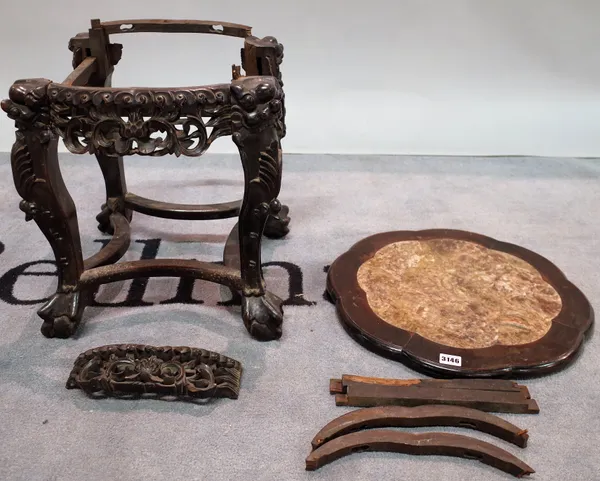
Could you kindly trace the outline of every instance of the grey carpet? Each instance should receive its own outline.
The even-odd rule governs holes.
[[[312,437],[325,423],[351,408],[336,408],[328,390],[328,379],[345,373],[400,378],[420,376],[402,365],[373,355],[348,337],[336,318],[333,306],[321,299],[325,284],[324,267],[359,239],[374,233],[394,229],[449,228],[471,230],[532,249],[554,261],[597,307],[600,303],[598,256],[600,249],[600,162],[589,159],[515,158],[370,157],[287,155],[281,199],[291,207],[292,231],[285,240],[265,242],[263,262],[288,261],[302,268],[305,299],[316,305],[286,308],[283,339],[263,344],[249,338],[239,318],[239,309],[216,306],[228,294],[217,286],[197,281],[193,295],[205,304],[157,304],[174,296],[178,279],[150,279],[143,300],[154,305],[134,308],[89,307],[77,336],[70,340],[45,339],[39,332],[38,301],[54,291],[53,276],[18,276],[11,291],[16,267],[32,260],[52,260],[50,248],[34,223],[25,224],[13,186],[7,154],[0,158],[0,173],[3,180],[0,207],[0,239],[5,250],[0,254],[2,282],[0,360],[0,480],[116,480],[365,480],[462,481],[466,479],[502,480],[512,477],[472,460],[364,452],[338,461],[312,474],[303,470]],[[63,387],[77,354],[97,345],[124,342],[197,346],[215,350],[240,360],[245,367],[240,398],[202,405],[150,400],[93,400]],[[525,451],[480,433],[467,433],[490,441],[521,457],[537,471],[532,480],[599,480],[598,449],[600,442],[600,337],[592,337],[578,361],[561,373],[525,382],[542,409],[538,416],[506,415],[507,419],[530,430],[530,445]],[[140,195],[178,202],[230,201],[242,191],[242,177],[235,156],[208,156],[200,159],[130,159],[126,164],[130,189]],[[134,215],[134,239],[161,239],[158,256],[218,260],[233,220],[196,223],[164,220]],[[64,176],[77,204],[85,254],[90,256],[99,246],[94,217],[103,199],[103,188],[94,159],[63,155]],[[286,272],[273,265],[266,269],[267,283],[276,294],[287,298]],[[116,303],[125,298],[132,281],[102,287],[97,300]],[[139,259],[144,243],[134,243],[127,259]],[[52,271],[51,264],[31,266],[28,272]]]

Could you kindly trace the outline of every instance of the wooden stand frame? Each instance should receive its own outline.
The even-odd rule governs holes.
[[[8,100],[2,101],[2,108],[16,123],[16,139],[11,155],[15,185],[22,199],[20,207],[26,214],[26,220],[34,219],[51,245],[57,262],[58,282],[56,294],[37,312],[43,320],[42,333],[48,337],[69,337],[75,332],[85,307],[98,285],[143,276],[189,276],[222,284],[241,294],[243,321],[251,335],[262,341],[280,338],[283,313],[280,299],[266,290],[261,268],[261,241],[263,234],[273,238],[284,237],[288,231],[288,209],[277,200],[281,184],[282,154],[280,141],[285,135],[285,110],[280,68],[284,47],[273,37],[255,38],[247,26],[219,22],[163,20],[129,20],[110,22],[92,21],[90,30],[72,38],[68,46],[73,53],[73,71],[62,84],[43,79],[18,80],[11,87]],[[108,41],[111,34],[134,32],[182,32],[224,35],[243,38],[242,66],[234,66],[231,83],[190,88],[111,88],[111,75],[121,56],[122,46]],[[215,139],[230,134],[239,149],[245,176],[245,190],[243,200],[211,205],[172,204],[139,197],[127,190],[123,165],[123,155],[173,155],[198,156],[204,153]],[[130,241],[129,227],[133,211],[164,218],[200,220],[240,217],[226,242],[223,266],[191,260],[167,259],[145,260],[115,264],[127,251]],[[57,145],[59,136],[71,152],[95,154],[103,174],[106,187],[106,201],[97,217],[100,230],[113,236],[111,240],[99,253],[83,260],[75,205],[62,179],[57,158]]]

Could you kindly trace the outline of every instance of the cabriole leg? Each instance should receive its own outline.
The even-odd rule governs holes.
[[[261,240],[269,215],[281,207],[277,199],[281,182],[281,149],[280,144],[282,105],[282,89],[274,77],[252,77],[233,81],[232,86],[232,123],[233,139],[239,149],[245,177],[245,191],[239,221],[240,266],[243,283],[242,296],[242,313],[245,326],[253,337],[264,341],[278,339],[282,333],[281,325],[283,319],[282,300],[266,290],[261,265]]]
[[[41,330],[46,337],[68,337],[73,334],[80,321],[85,304],[85,296],[78,289],[79,278],[83,270],[83,261],[75,205],[64,184],[59,167],[57,153],[57,138],[50,126],[47,88],[50,81],[43,79],[30,79],[16,82],[10,89],[10,100],[2,101],[2,107],[15,122],[17,127],[16,140],[11,153],[11,162],[16,189],[23,199],[19,205],[26,215],[26,220],[34,219],[50,244],[56,259],[58,278],[56,294],[37,312],[44,321]]]

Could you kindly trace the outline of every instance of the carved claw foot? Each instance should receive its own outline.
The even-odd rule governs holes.
[[[57,337],[58,338],[68,338],[72,336],[76,330],[78,322],[66,316],[61,316],[50,320],[44,320],[41,329],[42,334],[46,337],[51,338]]]
[[[109,235],[114,235],[114,230],[110,222],[110,216],[112,213],[112,211],[106,203],[101,206],[101,211],[96,217],[98,224],[98,229],[102,232]]]
[[[85,306],[80,292],[73,292],[69,293],[56,293],[37,313],[43,320],[41,331],[44,336],[50,338],[56,337],[61,338],[67,338],[74,334],[80,322]]]
[[[271,202],[271,211],[266,223],[264,230],[264,235],[269,238],[277,239],[282,238],[289,233],[289,222],[290,224],[289,210],[288,206],[282,204],[276,199]]]
[[[282,324],[283,318],[282,299],[267,291],[264,296],[257,297],[243,296],[242,301],[242,312],[244,324],[251,335],[256,339],[262,341],[267,341],[279,339],[282,334]]]

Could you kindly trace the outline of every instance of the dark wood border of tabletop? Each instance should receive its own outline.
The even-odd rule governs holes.
[[[327,292],[336,305],[338,313],[344,327],[353,338],[365,347],[383,356],[404,362],[419,371],[439,377],[530,377],[549,373],[563,368],[574,360],[594,319],[593,309],[584,294],[566,278],[562,271],[547,259],[525,248],[471,232],[447,229],[433,229],[417,231],[394,231],[377,234],[361,240],[336,259],[329,269],[327,279]],[[553,320],[551,328],[543,337],[532,343],[510,346],[499,345],[475,349],[455,348],[436,343],[416,334],[391,325],[376,315],[369,306],[365,292],[358,284],[357,273],[360,266],[386,245],[401,241],[439,239],[444,238],[474,242],[488,248],[514,255],[532,265],[559,294],[562,301],[562,310]],[[462,357],[462,367],[447,366],[439,363],[439,353]]]

